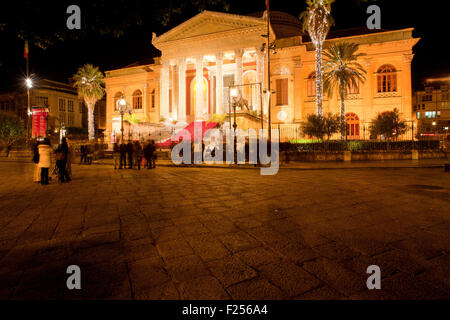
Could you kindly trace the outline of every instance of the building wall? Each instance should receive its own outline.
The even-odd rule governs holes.
[[[413,106],[414,118],[418,124],[418,129],[419,133],[426,134],[441,133],[448,134],[450,125],[450,80],[440,81],[436,83],[431,83],[425,84],[425,89],[414,92],[413,101]]]

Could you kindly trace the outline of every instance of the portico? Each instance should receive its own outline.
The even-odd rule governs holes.
[[[214,114],[221,115],[228,112],[229,98],[229,86],[240,85],[242,97],[248,101],[249,110],[260,111],[260,101],[259,86],[265,87],[263,73],[265,60],[258,48],[240,48],[235,50],[222,51],[216,53],[193,56],[178,57],[168,60],[161,60],[160,83],[161,93],[160,97],[161,115],[166,119],[189,122],[193,120],[207,120]]]

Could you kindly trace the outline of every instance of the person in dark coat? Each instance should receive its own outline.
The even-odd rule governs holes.
[[[129,141],[126,146],[126,151],[128,155],[128,168],[131,169],[133,168],[133,145],[131,141]]]
[[[141,167],[141,164],[143,156],[143,151],[142,147],[138,141],[136,141],[134,145],[134,146],[135,164],[140,171]]]
[[[58,169],[60,182],[64,183],[65,182],[70,182],[71,180],[67,171],[66,168],[68,157],[69,150],[67,142],[65,137],[63,137],[60,144],[57,149],[56,152],[56,164]]]
[[[119,149],[120,155],[120,164],[119,169],[126,168],[126,154],[127,148],[126,150],[126,145],[122,142],[120,145]]]

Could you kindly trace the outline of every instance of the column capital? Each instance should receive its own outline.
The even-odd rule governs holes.
[[[185,66],[186,64],[186,58],[184,57],[180,57],[182,58],[179,58],[176,60],[178,65],[181,66]]]
[[[217,52],[215,53],[216,61],[219,60],[223,60],[224,54],[224,53],[220,51],[221,52]]]
[[[245,50],[241,48],[236,49],[234,50],[235,54],[235,58],[242,58],[243,55]]]

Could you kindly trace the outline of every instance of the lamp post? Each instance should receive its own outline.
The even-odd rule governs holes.
[[[230,94],[232,98],[232,103],[233,107],[234,117],[233,121],[234,121],[233,125],[234,133],[233,141],[234,147],[234,157],[235,159],[237,155],[237,144],[236,131],[237,127],[236,112],[236,98],[238,97],[239,91],[236,87],[234,87],[230,89]],[[236,158],[236,163],[237,163],[237,159]]]
[[[121,120],[121,142],[124,143],[124,136],[123,119],[124,113],[127,112],[131,113],[131,111],[128,107],[128,105],[124,97],[123,97],[118,100],[117,99],[116,106],[117,110],[120,112]]]
[[[32,114],[31,110],[30,91],[33,85],[32,79],[28,77],[25,79],[25,83],[27,88],[27,138],[29,138],[30,128],[30,117]]]

